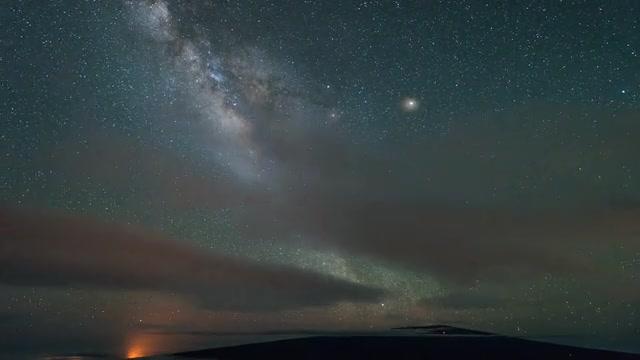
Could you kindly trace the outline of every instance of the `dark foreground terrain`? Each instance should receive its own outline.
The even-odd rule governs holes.
[[[640,355],[574,347],[527,340],[444,326],[436,327],[417,327],[397,329],[389,335],[370,336],[318,336],[203,350],[173,354],[177,358],[208,359],[321,359],[429,359],[561,359],[640,359]]]

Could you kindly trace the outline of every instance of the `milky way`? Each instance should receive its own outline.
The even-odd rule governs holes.
[[[398,326],[446,323],[528,337],[562,336],[569,343],[638,351],[640,293],[636,285],[640,275],[640,160],[640,13],[636,2],[539,2],[488,4],[463,2],[322,2],[121,0],[94,3],[90,1],[15,2],[0,13],[0,116],[2,123],[0,162],[0,321],[0,348],[13,356],[85,352],[145,354],[256,340],[260,335],[286,332],[369,331]]]

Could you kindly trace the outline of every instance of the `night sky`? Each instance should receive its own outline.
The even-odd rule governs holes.
[[[16,355],[94,352],[131,356],[217,345],[288,332],[369,331],[399,326],[443,323],[519,336],[553,338],[560,342],[640,352],[640,99],[640,4],[636,1],[214,1],[198,0],[28,1],[0,1],[0,350]]]

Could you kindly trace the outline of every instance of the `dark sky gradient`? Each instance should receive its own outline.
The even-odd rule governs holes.
[[[232,342],[210,334],[380,330],[398,326],[446,323],[526,337],[555,337],[579,344],[640,352],[640,143],[640,5],[634,1],[362,1],[179,1],[155,0],[72,1],[6,1],[0,7],[0,347],[13,356],[88,351],[115,354],[145,354]]]

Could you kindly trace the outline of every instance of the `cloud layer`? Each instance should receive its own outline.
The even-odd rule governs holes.
[[[13,285],[79,287],[154,290],[194,295],[208,308],[215,309],[255,311],[260,310],[292,309],[310,306],[330,305],[339,302],[372,302],[383,296],[381,291],[330,277],[283,266],[258,265],[249,261],[220,256],[166,239],[161,235],[124,225],[103,223],[89,218],[8,210],[0,211],[0,282]]]

